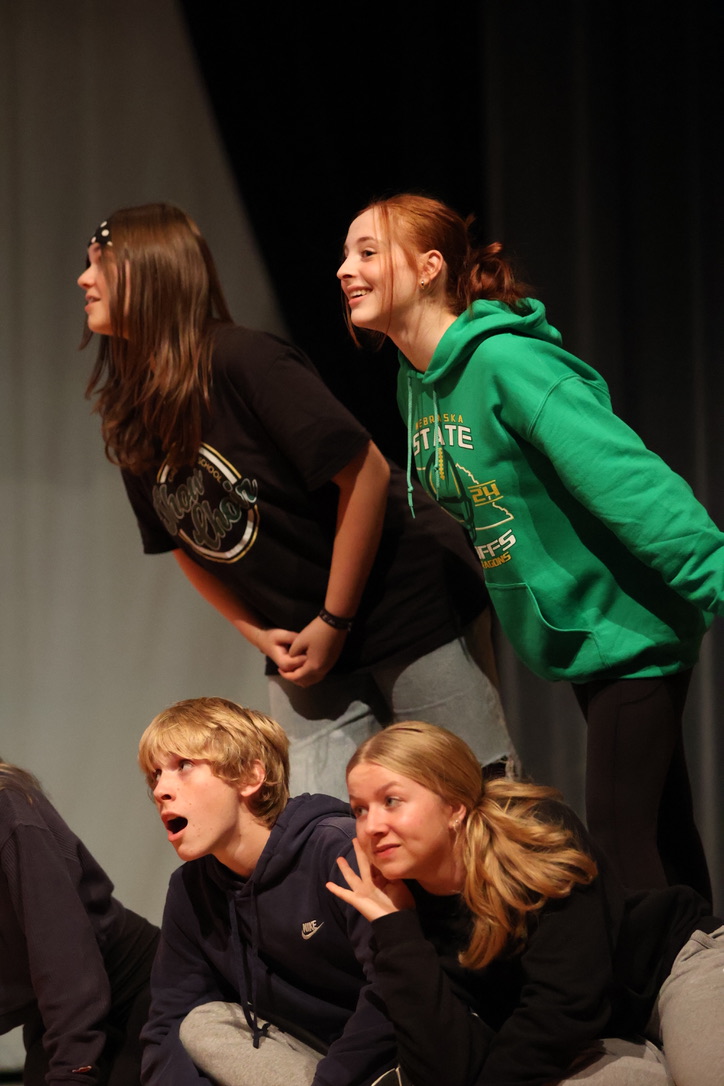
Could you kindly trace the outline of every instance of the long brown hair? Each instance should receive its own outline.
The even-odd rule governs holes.
[[[209,406],[212,335],[219,322],[231,319],[210,251],[195,222],[184,211],[167,204],[159,203],[117,210],[107,219],[112,244],[102,246],[100,260],[110,292],[110,312],[113,335],[101,337],[97,359],[86,390],[88,398],[96,394],[95,409],[100,414],[107,457],[114,463],[137,474],[165,456],[172,468],[193,464],[201,441],[202,428]],[[86,328],[81,346],[88,344],[92,333]]]
[[[359,747],[347,766],[347,772],[359,764],[372,762],[405,776],[433,792],[454,808],[464,804],[466,812],[456,843],[466,873],[462,896],[473,917],[471,941],[459,958],[463,966],[480,969],[504,952],[520,950],[527,937],[530,917],[551,898],[565,898],[577,884],[588,884],[597,874],[595,861],[583,850],[573,834],[542,802],[561,799],[559,793],[548,787],[502,778],[484,782],[480,764],[468,744],[446,729],[417,721],[397,723],[381,730]]]
[[[382,236],[400,245],[413,268],[417,255],[433,250],[440,251],[445,261],[444,274],[438,278],[446,306],[458,317],[476,299],[500,300],[515,310],[533,293],[531,286],[518,279],[511,262],[503,254],[503,245],[498,241],[479,246],[473,235],[474,216],[463,219],[458,212],[441,201],[428,196],[411,193],[400,194],[374,200],[358,212],[355,218],[371,210],[379,222]],[[357,341],[356,331],[351,323],[349,306],[345,299],[347,324],[353,338]],[[394,275],[391,266],[388,274]]]

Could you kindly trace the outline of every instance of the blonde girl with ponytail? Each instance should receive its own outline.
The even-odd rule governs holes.
[[[716,1024],[724,1010],[724,926],[696,892],[684,886],[627,895],[578,818],[552,788],[503,778],[489,780],[468,745],[448,730],[417,721],[392,725],[361,745],[348,765],[347,780],[357,832],[358,875],[342,857],[338,863],[349,890],[330,882],[327,888],[372,922],[375,977],[396,1032],[401,1069],[412,1086],[546,1086],[581,1081],[598,1086],[716,1086],[724,1057],[724,1040]]]

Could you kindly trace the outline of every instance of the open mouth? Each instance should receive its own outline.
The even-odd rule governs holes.
[[[371,293],[370,289],[360,289],[362,290],[351,291],[348,297],[350,304],[353,302],[358,301],[365,297],[370,293]]]
[[[166,827],[168,832],[174,835],[182,830],[188,824],[186,818],[180,816],[172,818],[166,822]]]

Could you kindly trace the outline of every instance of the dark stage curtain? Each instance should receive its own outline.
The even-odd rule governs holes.
[[[187,1],[182,6],[234,173],[293,339],[309,352],[336,393],[356,412],[388,455],[403,459],[405,435],[394,405],[395,358],[388,347],[377,354],[353,348],[344,329],[335,272],[348,222],[371,197],[405,189],[429,192],[476,216],[482,235],[503,241],[564,335],[564,344],[599,369],[610,384],[616,410],[689,482],[719,525],[724,526],[723,447],[719,426],[724,387],[721,323],[724,165],[722,152],[724,4],[705,0],[677,9],[648,3],[515,2],[393,4],[346,8],[257,6]],[[504,641],[501,645],[506,707],[528,771],[562,788],[573,805],[582,808],[583,725],[569,689],[540,682],[517,664]],[[690,700],[686,737],[699,817],[722,908],[722,743],[719,711],[724,633],[718,619],[706,642]]]

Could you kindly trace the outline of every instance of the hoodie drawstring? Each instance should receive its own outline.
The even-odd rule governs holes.
[[[228,897],[230,925],[236,962],[237,978],[241,1006],[249,1029],[252,1034],[254,1048],[258,1049],[262,1038],[267,1033],[270,1023],[264,1023],[261,1027],[255,1010],[256,996],[253,969],[250,973],[247,957],[242,951],[234,893],[230,893]],[[242,984],[242,968],[244,976]]]
[[[440,427],[438,423],[438,401],[436,389],[433,385],[432,391],[433,409],[433,439],[434,461],[434,484],[436,496],[440,490],[442,448],[439,441]]]
[[[413,498],[412,473],[412,426],[413,404],[412,382],[414,374],[408,371],[407,375],[407,484],[408,502],[413,518],[415,517]],[[432,484],[437,495],[440,489],[442,448],[440,441],[438,418],[438,401],[436,389],[433,385],[432,391],[433,409],[433,438],[434,462]]]
[[[408,503],[413,519],[415,515],[413,496],[412,475],[412,388],[411,384],[412,376],[408,371],[407,376],[407,487]]]

